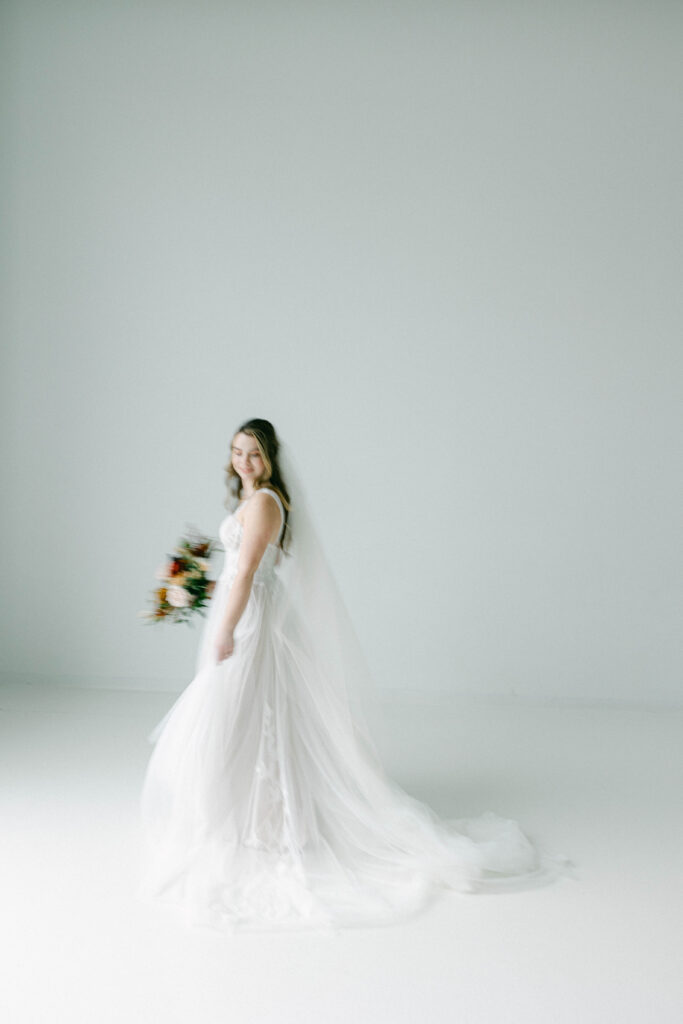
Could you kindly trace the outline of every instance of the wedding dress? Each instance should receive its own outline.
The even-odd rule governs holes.
[[[149,736],[154,744],[140,798],[142,847],[138,897],[146,902],[162,901],[182,908],[190,922],[223,930],[311,928],[329,932],[345,926],[386,924],[409,918],[430,903],[439,889],[467,893],[529,888],[572,873],[572,861],[536,846],[514,821],[487,812],[476,818],[444,820],[386,776],[365,726],[356,717],[344,690],[326,685],[325,667],[316,656],[314,628],[299,617],[279,615],[287,594],[279,572],[283,553],[275,542],[268,545],[255,574],[249,600],[234,632],[234,654],[217,663],[214,644],[238,561],[243,526],[233,511],[222,520],[218,532],[226,554],[203,628],[194,677]],[[264,487],[279,505],[284,528],[283,504],[275,491]]]

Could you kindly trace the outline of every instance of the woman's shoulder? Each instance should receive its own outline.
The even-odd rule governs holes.
[[[283,509],[282,500],[276,491],[271,488],[261,487],[254,492],[246,507],[246,511],[249,511],[249,507],[258,514],[274,515],[275,512]],[[270,499],[274,499],[275,503]]]
[[[238,509],[234,514],[238,521],[244,528],[249,522],[254,526],[270,526],[274,528],[281,521],[282,517],[279,505],[270,498],[274,497],[271,491],[261,494],[267,489],[259,488],[244,502],[243,507]]]
[[[274,488],[266,487],[259,487],[254,493],[253,497],[257,498],[259,494],[263,493],[268,494],[276,500],[277,503],[281,508],[283,504],[281,496],[278,493]]]

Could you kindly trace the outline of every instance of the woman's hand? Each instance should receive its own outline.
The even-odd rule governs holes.
[[[234,650],[234,641],[232,631],[226,631],[224,630],[219,633],[219,637],[216,643],[215,647],[217,663],[219,663],[231,656]]]

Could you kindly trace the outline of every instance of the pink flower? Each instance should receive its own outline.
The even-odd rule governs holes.
[[[188,606],[191,600],[189,593],[182,587],[176,585],[172,585],[167,590],[166,598],[169,604],[175,607],[180,608]]]

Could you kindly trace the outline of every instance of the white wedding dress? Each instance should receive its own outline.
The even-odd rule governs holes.
[[[178,905],[190,922],[224,930],[310,928],[328,931],[352,925],[381,925],[408,918],[427,905],[439,890],[473,893],[534,887],[573,873],[571,860],[535,846],[514,821],[489,812],[472,819],[443,820],[386,776],[371,741],[344,700],[319,702],[320,667],[311,659],[304,621],[284,633],[273,626],[283,587],[278,571],[282,552],[274,543],[267,547],[255,575],[247,605],[235,631],[234,655],[218,664],[213,645],[238,560],[242,527],[234,512],[223,519],[218,532],[226,553],[202,632],[195,676],[148,738],[154,743],[140,799],[141,857],[138,899]],[[280,497],[269,489],[283,513]]]

